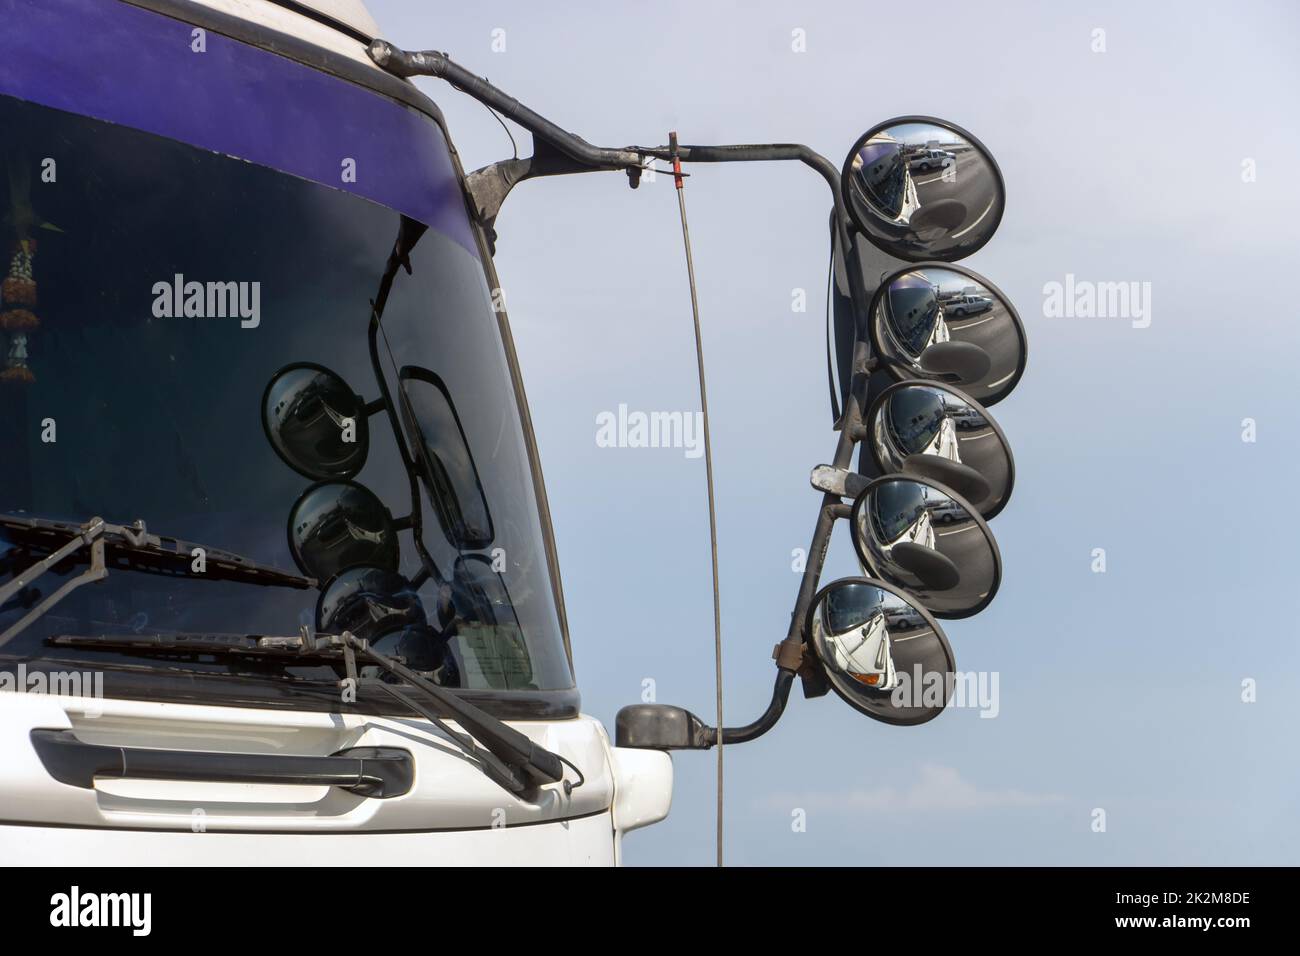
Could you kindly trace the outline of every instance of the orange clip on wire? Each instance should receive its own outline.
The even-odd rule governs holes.
[[[672,159],[675,187],[679,190],[683,188],[683,179],[681,163],[678,153],[678,141],[676,131],[671,131],[669,135],[669,140]]]

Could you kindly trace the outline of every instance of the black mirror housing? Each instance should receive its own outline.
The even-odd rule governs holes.
[[[635,749],[676,750],[707,750],[713,746],[716,737],[714,730],[689,711],[676,706],[655,704],[637,704],[621,708],[616,717],[616,746]]]

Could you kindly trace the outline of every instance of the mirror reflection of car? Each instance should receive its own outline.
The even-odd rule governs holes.
[[[954,422],[956,428],[967,430],[974,430],[989,427],[989,421],[976,409],[967,405],[960,405],[954,404],[946,409],[946,414],[949,419]]]
[[[909,169],[920,171],[926,171],[942,168],[956,162],[956,155],[948,151],[936,149],[924,149],[910,156],[908,163]]]
[[[969,514],[964,507],[951,498],[942,497],[931,503],[928,513],[932,518],[945,525],[965,519]]]
[[[993,302],[992,297],[975,294],[963,294],[945,302],[943,308],[946,313],[955,317],[979,314],[992,308]]]
[[[925,622],[915,610],[905,604],[885,605],[884,612],[886,623],[891,633],[913,630],[917,628],[925,626]]]

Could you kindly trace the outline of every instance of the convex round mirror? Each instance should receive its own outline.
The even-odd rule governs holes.
[[[869,329],[873,350],[884,368],[896,379],[928,379],[955,385],[976,401],[990,406],[1009,394],[1022,376],[1027,358],[1027,342],[1021,319],[1004,295],[986,279],[962,267],[932,263],[905,268],[887,277],[880,285],[871,304]]]
[[[411,626],[398,633],[392,653],[405,661],[408,667],[418,672],[433,673],[435,682],[443,686],[460,686],[459,669],[454,656],[449,649],[447,639],[427,626]]]
[[[324,367],[309,363],[295,363],[280,370],[270,381],[263,395],[262,421],[269,442],[281,459],[297,472],[315,480],[352,478],[363,469],[369,450],[368,414],[364,402],[339,375]]]
[[[804,631],[835,692],[853,707],[871,717],[892,724],[919,724],[936,717],[948,701],[955,677],[955,662],[951,647],[936,620],[908,594],[884,582],[865,578],[845,578],[830,583],[815,596]]]
[[[910,592],[920,604],[940,618],[962,618],[975,614],[993,599],[1001,579],[1001,561],[995,538],[976,510],[953,490],[936,482],[895,474],[872,481],[856,499],[850,517],[854,546],[867,573]]]
[[[385,568],[370,566],[358,566],[339,572],[323,589],[316,607],[316,629],[321,632],[338,634],[348,630],[359,638],[373,641],[380,636],[413,625],[428,625],[428,620],[423,604],[411,583],[404,576]]]
[[[1005,205],[1005,189],[1001,174],[990,154],[974,136],[952,123],[927,117],[902,117],[879,124],[860,138],[848,156],[842,172],[842,197],[853,220],[875,245],[890,255],[910,261],[936,260],[953,261],[974,253],[989,240],[999,225]]]
[[[399,562],[399,547],[396,525],[390,512],[368,488],[354,482],[319,482],[302,493],[290,512],[288,531],[290,549],[296,563],[304,573],[325,582],[343,570],[359,566],[370,566],[396,572]]]
[[[913,381],[891,384],[878,395],[868,411],[869,447],[881,474],[902,474],[935,480],[957,492],[978,510],[985,520],[991,519],[1007,504],[1014,482],[1014,464],[1010,447],[1002,431],[986,409],[956,388],[936,383]]]
[[[347,631],[370,642],[380,652],[400,657],[414,670],[430,673],[436,672],[435,679],[444,686],[458,684],[458,671],[453,657],[448,651],[446,637],[430,625],[423,604],[412,583],[402,576],[385,568],[360,566],[342,571],[333,578],[323,590],[317,604],[316,617],[317,630],[324,633],[340,633]]]

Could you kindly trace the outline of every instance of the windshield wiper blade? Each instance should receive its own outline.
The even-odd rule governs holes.
[[[88,549],[89,568],[68,581],[0,636],[0,647],[11,640],[78,587],[105,579],[110,569],[129,570],[194,579],[234,581],[307,590],[317,586],[316,580],[264,565],[236,553],[195,544],[174,537],[150,534],[141,520],[129,526],[111,524],[96,516],[83,524],[39,518],[22,514],[0,513],[0,533],[17,548],[44,555],[0,588],[0,607],[60,563]],[[191,571],[196,549],[203,550],[204,572]]]
[[[544,783],[562,782],[567,795],[573,787],[564,777],[564,760],[509,725],[427,679],[397,660],[377,651],[350,633],[309,635],[305,629],[297,636],[272,636],[224,634],[136,634],[56,635],[45,642],[54,646],[132,650],[137,652],[221,654],[274,659],[287,663],[327,661],[344,665],[347,677],[359,687],[380,690],[424,716],[471,756],[491,779],[512,793],[522,794]],[[436,712],[396,686],[377,680],[357,678],[357,659],[374,664],[437,701],[468,733],[460,733],[450,727]]]
[[[200,654],[269,658],[282,660],[291,655],[294,662],[343,662],[342,649],[325,646],[317,648],[304,648],[300,636],[280,637],[243,634],[208,633],[173,633],[169,634],[128,632],[87,635],[60,634],[46,638],[44,642],[47,646],[131,651]]]

